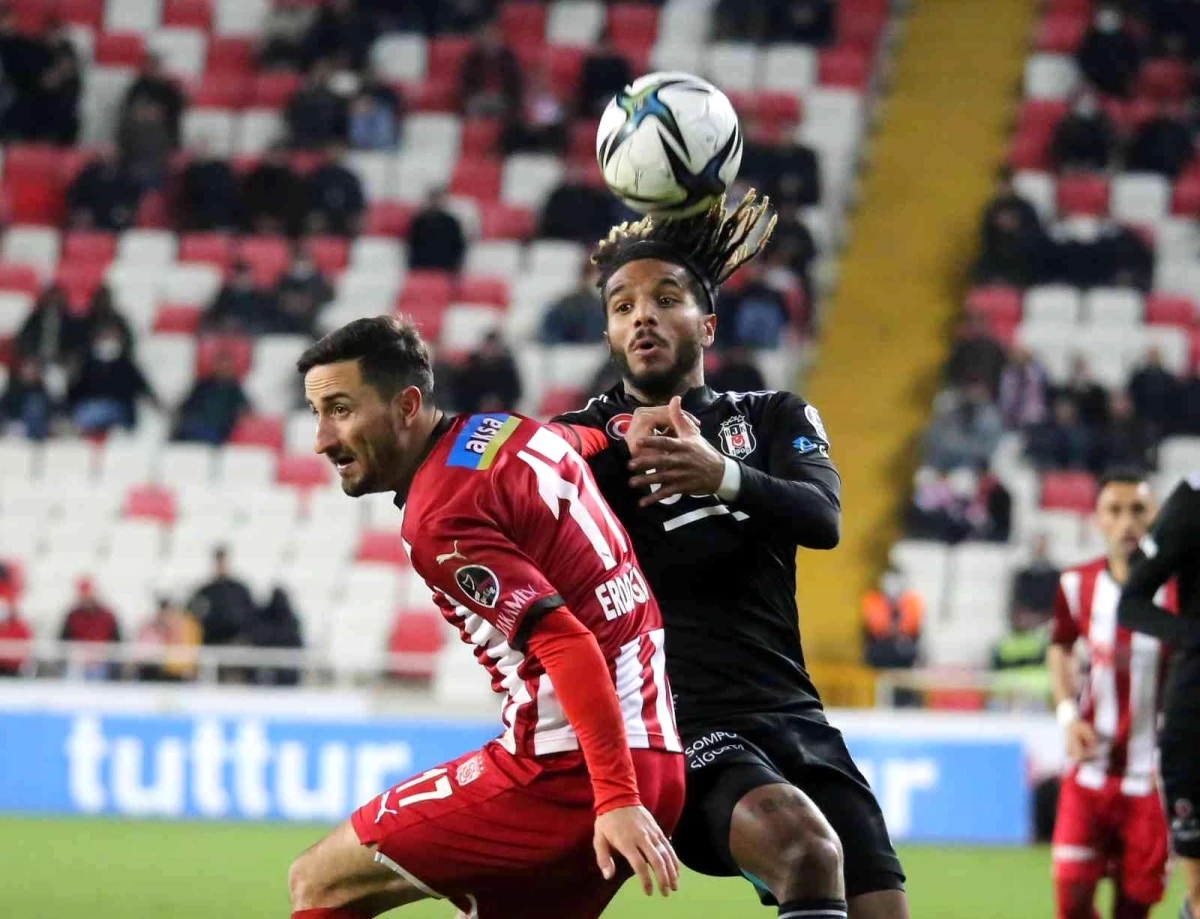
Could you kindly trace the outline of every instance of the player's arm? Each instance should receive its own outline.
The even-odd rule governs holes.
[[[1200,646],[1200,619],[1183,615],[1177,616],[1156,604],[1154,598],[1164,583],[1181,569],[1194,548],[1200,541],[1200,493],[1189,480],[1181,483],[1163,506],[1149,534],[1145,537],[1131,561],[1130,574],[1123,588],[1117,611],[1119,625],[1151,635],[1176,646]]]
[[[1077,762],[1090,758],[1094,754],[1097,744],[1097,736],[1092,726],[1080,718],[1077,700],[1079,695],[1076,683],[1076,668],[1072,652],[1079,635],[1077,622],[1072,613],[1061,583],[1055,598],[1049,646],[1047,650],[1047,664],[1057,719],[1064,732],[1068,758]]]
[[[562,437],[584,458],[588,459],[609,448],[611,442],[603,429],[593,427],[564,420],[567,416],[560,416],[546,425]]]

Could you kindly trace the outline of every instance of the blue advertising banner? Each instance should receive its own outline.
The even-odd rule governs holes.
[[[253,715],[150,715],[0,711],[0,812],[117,815],[135,817],[258,820],[337,821],[382,790],[410,776],[475,748],[498,734],[495,722],[398,719],[325,720]],[[847,734],[847,740],[861,768],[877,794],[893,835],[898,840],[930,842],[1019,843],[1028,840],[1029,796],[1021,741]]]

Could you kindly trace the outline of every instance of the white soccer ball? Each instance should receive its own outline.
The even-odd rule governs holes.
[[[728,98],[710,82],[684,72],[656,72],[639,78],[610,101],[602,116],[597,133],[597,159],[609,189],[634,211],[669,217],[682,217],[702,211],[725,192],[737,175],[743,151],[743,139],[736,114]]]

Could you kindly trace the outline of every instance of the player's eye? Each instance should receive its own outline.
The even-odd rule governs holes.
[[[349,411],[347,406],[343,405],[336,405],[332,410],[332,414],[336,417],[344,417]]]
[[[632,303],[626,302],[622,302],[615,307],[615,311],[619,313],[624,313],[629,312],[632,308]]]
[[[662,295],[659,299],[660,305],[670,305],[676,302],[674,297],[666,295]]]

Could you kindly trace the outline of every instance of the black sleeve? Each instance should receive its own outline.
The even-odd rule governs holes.
[[[1174,615],[1156,604],[1153,599],[1161,586],[1171,577],[1182,573],[1200,545],[1200,493],[1194,485],[1200,485],[1200,477],[1195,477],[1180,483],[1162,508],[1150,532],[1142,541],[1132,560],[1129,577],[1123,589],[1118,607],[1118,621],[1121,626],[1145,633],[1177,646],[1200,644],[1200,621],[1191,610],[1181,610],[1180,615]]]
[[[794,540],[799,547],[829,549],[836,546],[840,537],[840,478],[830,458],[828,437],[816,409],[790,393],[776,393],[770,397],[759,426],[762,436],[768,439],[768,460],[766,473],[741,463],[742,480],[738,496],[732,503],[780,534]]]

